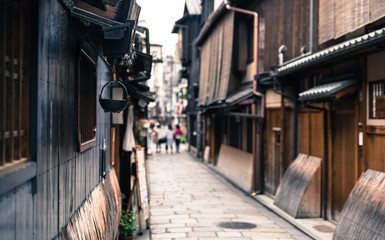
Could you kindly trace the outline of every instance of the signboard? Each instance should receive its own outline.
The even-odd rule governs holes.
[[[137,188],[139,201],[141,211],[139,211],[139,221],[146,221],[149,217],[149,211],[147,183],[146,175],[145,156],[144,148],[138,147],[137,146],[136,153],[136,168],[139,187]]]

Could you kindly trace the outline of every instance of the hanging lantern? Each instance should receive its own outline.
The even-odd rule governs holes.
[[[115,112],[115,113],[123,111],[127,106],[129,101],[129,98],[127,89],[124,83],[119,80],[113,80],[115,81],[110,81],[108,82],[102,87],[101,92],[99,96],[99,102],[101,106],[105,112]],[[108,99],[106,98],[102,98],[103,94],[103,92],[106,86],[110,86],[114,91],[112,91],[112,98]],[[113,94],[115,93],[121,93],[119,94]],[[116,98],[120,98],[121,99],[116,99]],[[124,96],[126,96],[125,100]],[[121,96],[116,96],[119,95]]]

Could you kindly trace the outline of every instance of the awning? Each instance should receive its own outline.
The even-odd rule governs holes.
[[[372,32],[353,39],[348,40],[339,44],[335,45],[313,54],[307,55],[291,61],[286,62],[277,68],[277,72],[278,76],[282,76],[302,70],[308,67],[311,67],[317,64],[323,63],[332,59],[359,51],[372,46],[375,46],[376,44],[385,43],[385,27],[380,29]]]
[[[352,80],[347,80],[336,82],[329,83],[317,86],[310,89],[299,94],[299,101],[318,100],[338,99],[339,98],[349,93],[358,89],[359,85],[357,80],[355,79],[350,79]]]
[[[142,100],[146,102],[147,103],[155,101],[153,94],[153,93],[145,91],[141,91],[137,88],[128,83],[128,85],[126,82],[125,86],[127,87],[128,95],[139,100]]]
[[[133,20],[137,22],[141,8],[136,2],[136,0],[91,0],[93,1],[85,0],[77,0],[75,1],[62,1],[65,7],[70,11],[71,15],[76,17],[81,18],[85,21],[104,26],[109,26],[116,25],[116,23],[123,23],[129,20]]]
[[[117,25],[123,24],[122,23],[103,17],[92,13],[77,7],[72,7],[70,10],[70,14],[74,17],[79,19],[85,22],[90,23],[97,25],[99,25],[103,27],[107,27]]]
[[[247,100],[251,98],[253,95],[253,90],[252,85],[246,88],[242,89],[232,93],[227,97],[225,102],[230,105],[232,105],[246,103],[250,104],[250,102],[248,101]],[[247,102],[245,102],[246,100]]]
[[[79,1],[74,5],[66,5],[71,16],[81,21],[87,28],[91,28],[97,30],[94,32],[98,33],[97,38],[101,38],[103,42],[103,56],[107,57],[109,61],[118,62],[131,53],[133,41],[140,11],[140,6],[133,1],[121,0],[118,5],[116,1],[117,6],[114,6],[115,11],[111,12],[112,6],[105,11],[99,9],[86,3]],[[129,10],[127,14],[123,14],[123,8]]]

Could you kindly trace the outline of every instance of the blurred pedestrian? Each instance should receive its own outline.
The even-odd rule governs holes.
[[[158,127],[156,125],[153,129],[152,135],[152,139],[154,143],[156,146],[156,153],[158,153],[158,152],[160,153],[159,135],[158,131]]]
[[[179,153],[179,147],[181,139],[183,134],[181,130],[179,125],[177,123],[176,128],[174,132],[174,137],[176,145],[176,152]]]
[[[167,140],[166,145],[166,154],[168,151],[168,147],[170,147],[170,151],[172,154],[173,150],[173,146],[172,148],[173,141],[174,137],[173,139],[174,134],[172,130],[171,124],[170,126],[169,124],[168,129],[166,135]]]

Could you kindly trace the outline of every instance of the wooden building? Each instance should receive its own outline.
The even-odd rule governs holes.
[[[113,64],[133,60],[132,43],[140,8],[133,0],[102,1],[42,0],[15,1],[5,0],[0,3],[0,94],[2,101],[0,109],[0,228],[1,239],[89,239],[98,237],[108,239],[116,238],[120,212],[121,197],[116,175],[112,165],[114,146],[111,142],[111,115],[104,112],[98,102],[98,96],[104,84],[113,79]],[[102,97],[109,97],[111,93],[107,92]]]
[[[290,96],[294,99],[294,127],[291,133],[297,145],[297,152],[322,158],[320,186],[321,206],[319,206],[321,214],[324,218],[334,221],[339,221],[341,217],[341,212],[348,197],[361,174],[369,169],[385,172],[383,144],[384,140],[383,106],[384,84],[385,73],[381,64],[385,57],[385,53],[382,49],[385,43],[384,14],[384,3],[376,1],[328,1],[320,0],[314,2],[313,14],[314,24],[313,28],[304,27],[310,30],[310,36],[313,40],[313,47],[310,52],[296,58],[287,58],[277,68],[270,80],[277,82],[284,89],[291,89]]]
[[[200,28],[201,4],[201,0],[186,0],[183,15],[183,17],[175,22],[172,33],[177,33],[179,36],[178,48],[179,56],[182,65],[182,69],[180,73],[180,79],[186,78],[188,82],[187,97],[187,108],[186,112],[187,116],[187,125],[186,129],[187,135],[187,140],[189,144],[189,149],[194,155],[199,156],[198,147],[198,131],[199,123],[197,106],[199,79],[199,64],[200,58],[198,49],[194,42],[199,33]]]
[[[214,164],[220,172],[249,192],[254,191],[254,178],[257,156],[261,152],[257,152],[257,137],[255,133],[261,118],[262,111],[261,107],[262,97],[256,95],[253,86],[253,76],[257,66],[254,60],[254,34],[248,30],[254,31],[254,13],[243,14],[236,9],[227,9],[225,2],[214,9],[214,1],[203,1],[202,6],[202,16],[208,17],[196,40],[197,46],[201,47],[200,62],[199,96],[198,103],[202,117],[202,140],[204,149],[204,159],[208,162]],[[230,157],[239,154],[244,156],[243,161]],[[236,170],[232,165],[238,162]],[[211,14],[206,13],[213,9]]]
[[[295,102],[292,98],[288,98],[291,87],[285,88],[277,82],[272,81],[270,77],[274,69],[279,63],[279,49],[287,44],[285,58],[289,59],[301,56],[301,48],[309,45],[310,1],[233,1],[227,8],[224,3],[209,16],[197,40],[197,44],[202,46],[201,53],[201,59],[199,103],[205,116],[203,132],[207,135],[203,137],[206,148],[208,161],[217,162],[222,144],[230,146],[251,154],[251,165],[247,165],[248,172],[243,174],[249,175],[248,191],[265,192],[274,196],[279,185],[280,179],[295,156],[296,152],[296,145],[293,141]],[[208,7],[202,4],[202,14],[207,12]]]
[[[341,212],[348,197],[361,174],[369,169],[384,172],[383,143],[383,113],[384,75],[381,65],[385,54],[382,50],[384,43],[384,4],[377,1],[333,1],[315,0],[305,1],[231,1],[221,5],[210,14],[206,2],[202,2],[202,16],[208,17],[195,43],[201,48],[199,95],[198,105],[202,111],[204,158],[207,162],[213,163],[222,174],[246,191],[262,192],[274,198],[279,198],[279,185],[286,179],[298,179],[298,184],[308,184],[313,198],[317,204],[312,204],[308,216],[318,216],[336,222],[343,217]],[[308,172],[311,176],[305,181],[284,174]],[[297,158],[306,163],[313,161],[309,165],[292,164]],[[291,188],[296,188],[286,181],[282,185]],[[290,166],[297,167],[299,171],[287,170]],[[295,216],[307,217],[307,213],[302,213]],[[384,214],[373,209],[374,214]]]
[[[312,1],[258,1],[253,3],[249,8],[254,9],[258,12],[259,22],[259,69],[256,79],[258,87],[265,95],[265,113],[263,145],[259,145],[263,150],[263,158],[260,164],[263,168],[263,191],[271,196],[275,195],[281,179],[290,164],[295,158],[298,153],[295,139],[293,138],[293,134],[296,130],[295,116],[294,115],[297,107],[295,99],[292,95],[292,86],[287,86],[278,82],[277,79],[272,80],[270,77],[277,65],[282,61],[296,58],[302,55],[306,49],[310,48],[315,40],[310,38],[309,31],[316,29],[310,22],[317,20],[311,12],[316,11],[316,8],[311,6]]]

